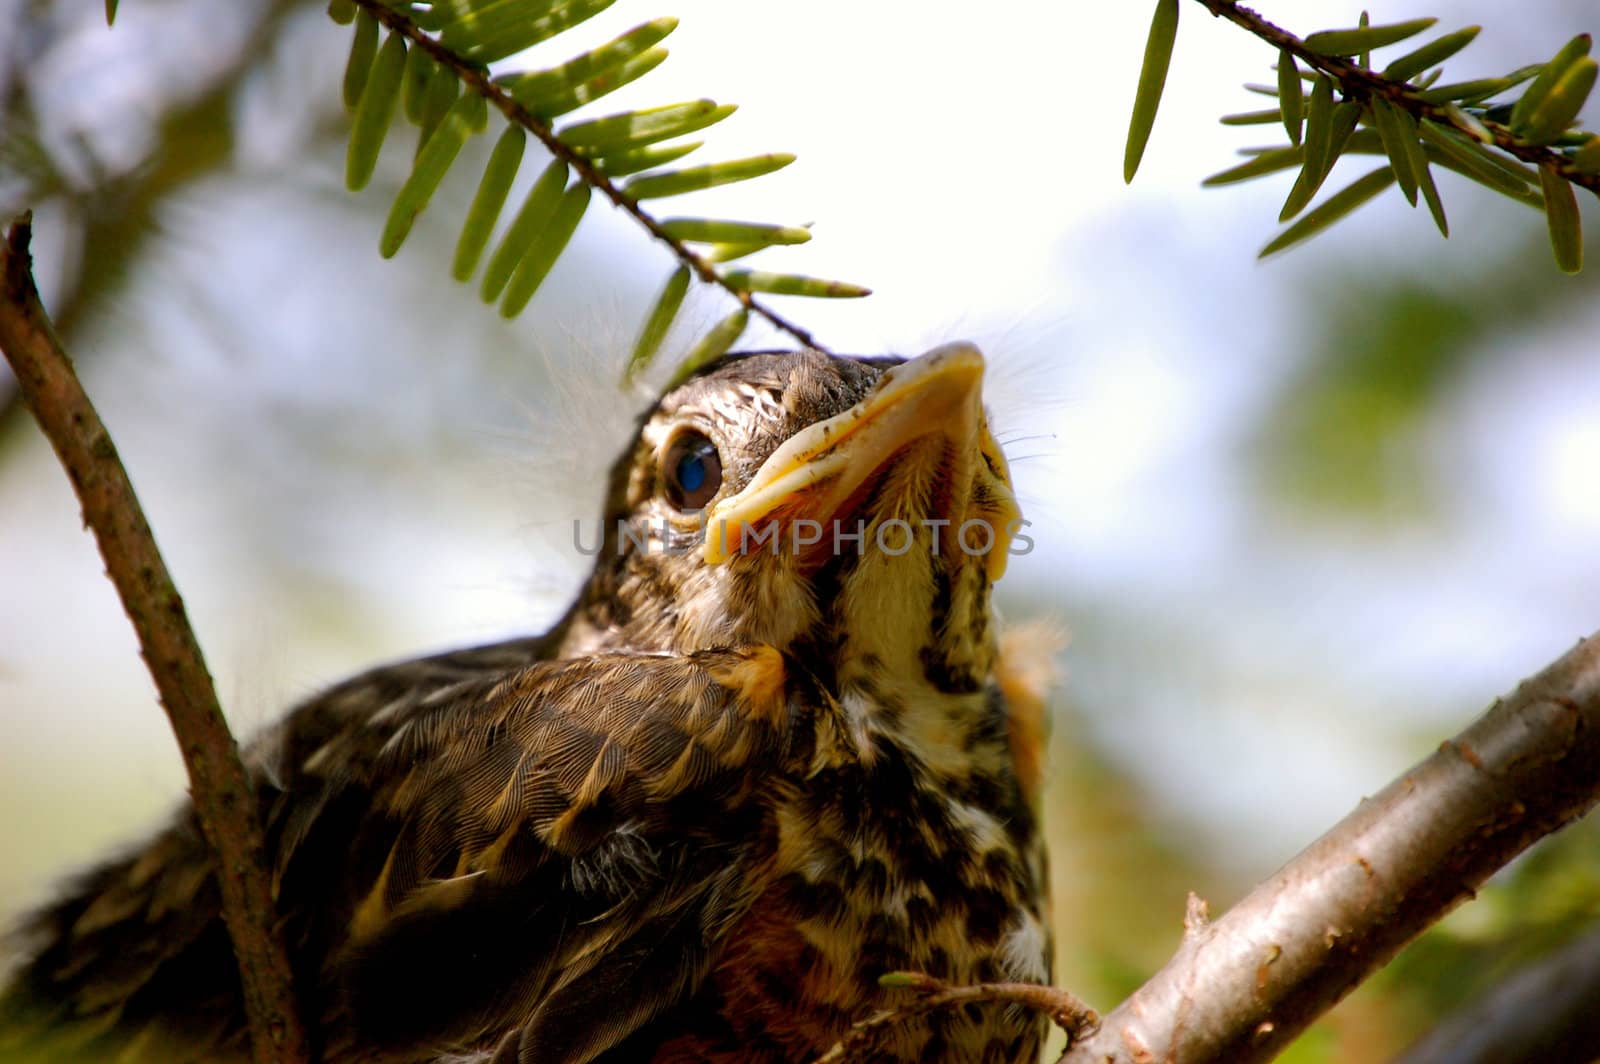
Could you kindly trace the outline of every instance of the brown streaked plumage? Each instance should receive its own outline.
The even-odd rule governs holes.
[[[265,811],[275,887],[306,1013],[328,1064],[806,1061],[825,1051],[852,1023],[902,999],[876,982],[887,970],[917,969],[951,981],[1049,979],[1042,845],[1017,765],[1036,731],[1012,734],[988,600],[1016,514],[1003,457],[983,422],[978,352],[955,344],[912,361],[839,359],[808,351],[727,357],[661,398],[614,469],[596,570],[566,617],[547,635],[379,667],[302,704],[246,754]],[[248,1056],[237,984],[206,851],[188,809],[151,842],[94,871],[19,932],[27,957],[0,998],[0,1046],[35,1060],[244,1061]],[[885,1044],[885,1060],[1033,1061],[1042,1043],[1043,1021],[1012,1006],[977,1005],[909,1020]],[[956,536],[964,521],[991,527],[987,551],[980,535]],[[776,529],[778,549],[739,536]],[[833,521],[864,539],[832,539]]]

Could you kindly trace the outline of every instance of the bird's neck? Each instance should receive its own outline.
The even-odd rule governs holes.
[[[867,554],[842,580],[827,601],[817,632],[818,646],[796,657],[819,662],[825,673],[818,678],[833,692],[864,753],[881,741],[893,741],[930,767],[968,765],[980,732],[991,730],[990,709],[997,652],[989,586],[979,565],[952,565],[933,552],[913,552],[900,557]]]
[[[803,602],[793,592],[798,582],[761,566],[692,570],[669,600],[647,599],[644,591],[660,588],[640,558],[603,572],[563,622],[558,657],[576,657],[606,651],[682,653],[718,647],[765,643],[776,647],[837,701],[859,745],[894,740],[926,763],[958,762],[970,748],[975,730],[985,728],[997,654],[989,585],[980,559],[952,556],[919,539],[914,548],[897,555],[874,551],[843,558],[813,575]],[[627,609],[626,602],[657,601],[655,608]]]

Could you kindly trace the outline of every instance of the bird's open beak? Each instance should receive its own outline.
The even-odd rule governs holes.
[[[1005,457],[985,425],[981,397],[984,357],[973,345],[960,343],[945,345],[887,371],[873,392],[846,412],[803,429],[773,452],[742,491],[721,501],[710,512],[702,554],[711,565],[747,551],[759,551],[785,530],[761,529],[762,522],[808,519],[825,528],[823,546],[834,522],[858,488],[913,444],[942,436],[953,459],[944,502],[949,511],[926,514],[951,522],[943,541],[950,544],[964,522],[979,520],[990,527],[969,534],[963,542],[987,546],[985,566],[991,582],[1003,575],[1010,541],[1021,514],[1011,488]]]

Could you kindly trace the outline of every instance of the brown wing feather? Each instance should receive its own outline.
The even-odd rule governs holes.
[[[718,938],[761,888],[762,780],[804,756],[808,748],[777,652],[758,648],[674,656],[616,654],[523,667],[444,668],[408,684],[380,671],[308,703],[254,747],[284,920],[308,1009],[319,1021],[329,1062],[426,1060],[447,1052],[497,1049],[496,1060],[584,1061],[601,1052],[698,985]],[[54,1027],[127,1038],[145,1031],[163,1060],[222,1060],[244,1053],[236,986],[205,853],[187,815],[146,850],[94,874],[74,896],[37,918],[30,932],[43,946],[0,1002],[0,1023],[21,1030],[24,1011]]]

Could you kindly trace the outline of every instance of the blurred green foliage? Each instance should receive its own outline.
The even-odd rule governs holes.
[[[1431,495],[1438,480],[1427,469],[1425,428],[1441,403],[1475,366],[1496,356],[1495,338],[1582,311],[1600,289],[1594,278],[1559,279],[1548,273],[1544,243],[1527,237],[1506,247],[1504,256],[1463,263],[1441,279],[1389,266],[1376,271],[1338,265],[1302,301],[1296,333],[1306,345],[1261,422],[1251,451],[1265,497],[1292,510],[1363,523],[1403,524],[1427,518],[1438,500]]]

